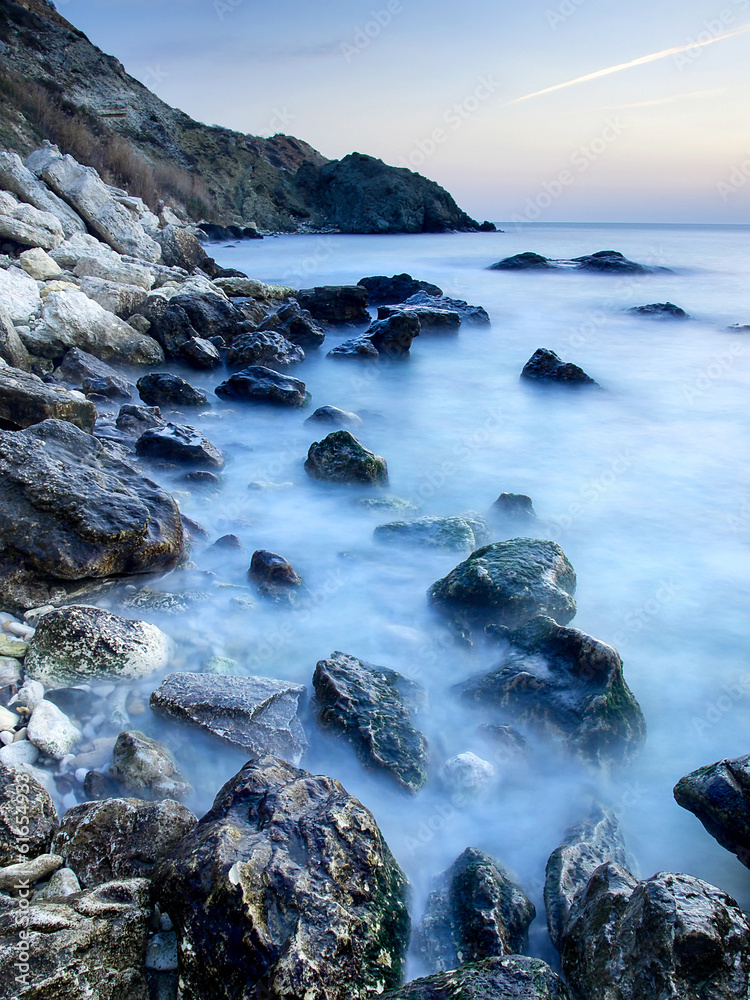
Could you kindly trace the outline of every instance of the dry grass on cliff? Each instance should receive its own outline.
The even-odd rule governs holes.
[[[160,202],[183,205],[193,218],[210,218],[214,213],[214,199],[202,180],[176,164],[150,161],[124,138],[114,132],[95,117],[86,114],[46,88],[9,71],[3,67],[0,71],[0,93],[4,102],[17,108],[43,139],[49,140],[84,164],[95,168],[106,182],[124,188],[131,194],[142,198],[152,210],[156,210]]]

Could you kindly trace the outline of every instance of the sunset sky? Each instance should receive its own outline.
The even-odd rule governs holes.
[[[332,159],[356,150],[415,169],[445,186],[471,215],[495,220],[750,223],[750,31],[750,0],[633,0],[625,5],[606,0],[354,0],[278,0],[273,4],[247,0],[57,0],[58,10],[164,99],[198,119],[262,136],[282,132],[303,138]],[[521,100],[530,94],[663,52],[662,57]]]

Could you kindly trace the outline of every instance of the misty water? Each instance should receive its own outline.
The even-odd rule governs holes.
[[[336,649],[396,670],[426,687],[430,703],[415,721],[430,741],[431,769],[428,785],[415,797],[402,792],[388,777],[363,770],[352,748],[323,734],[306,718],[311,746],[302,766],[337,778],[371,810],[412,885],[412,918],[418,921],[433,878],[470,845],[485,850],[515,872],[538,909],[531,935],[531,952],[554,961],[545,931],[542,892],[545,862],[568,826],[586,818],[595,800],[616,809],[642,878],[661,870],[689,872],[719,886],[750,908],[749,873],[671,797],[674,782],[697,766],[750,752],[750,665],[747,658],[750,513],[747,461],[750,336],[726,328],[750,321],[747,227],[536,226],[495,234],[395,236],[288,236],[210,248],[220,264],[264,280],[301,287],[355,282],[365,275],[409,273],[490,311],[492,327],[463,326],[457,335],[422,334],[405,361],[336,361],[325,353],[353,331],[331,331],[323,348],[288,372],[305,381],[313,402],[307,412],[212,400],[212,409],[184,417],[223,451],[227,461],[220,492],[188,490],[181,471],[153,467],[152,476],[178,496],[184,513],[206,526],[212,540],[230,531],[242,539],[245,552],[216,555],[199,546],[192,555],[198,569],[157,582],[164,590],[197,589],[205,595],[180,616],[141,612],[179,641],[182,668],[197,669],[212,654],[232,657],[246,673],[310,683],[316,662]],[[424,515],[486,514],[501,491],[530,494],[540,521],[525,533],[558,540],[578,574],[578,613],[572,625],[619,648],[627,679],[648,720],[648,743],[635,765],[608,777],[567,758],[558,744],[532,734],[529,758],[503,758],[476,731],[485,718],[451,692],[455,683],[497,664],[496,648],[459,646],[426,600],[426,589],[465,557],[459,553],[379,543],[372,530],[401,515],[367,509],[358,501],[374,492],[313,482],[302,469],[308,448],[328,430],[303,421],[324,403],[361,413],[364,421],[356,436],[389,463],[390,495],[412,501]],[[247,755],[147,713],[133,722],[168,743],[197,789],[191,805],[200,815]],[[530,250],[555,258],[566,258],[612,248],[639,262],[668,266],[676,273],[622,277],[571,272],[510,273],[485,270],[501,257]],[[254,594],[246,578],[251,555],[259,547],[284,554],[304,579],[309,595],[295,608],[263,603],[238,608],[235,597]],[[544,346],[585,368],[607,391],[542,391],[519,382],[519,372],[535,349]],[[495,763],[497,781],[475,798],[452,797],[438,776],[442,761],[467,750]],[[670,300],[689,312],[692,322],[658,322],[623,315],[625,307]],[[185,372],[186,377],[210,391],[225,375]],[[274,483],[278,489],[249,489],[250,482]],[[494,541],[509,535],[496,521]]]

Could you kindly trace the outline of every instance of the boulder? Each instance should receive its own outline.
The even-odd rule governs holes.
[[[235,337],[227,354],[227,365],[231,367],[247,367],[253,365],[267,365],[272,364],[283,366],[302,362],[306,358],[303,349],[293,344],[281,333],[270,331],[259,331],[240,335]]]
[[[47,756],[57,760],[62,760],[82,738],[82,733],[54,703],[43,699],[36,705],[28,722],[27,737],[29,741]]]
[[[81,218],[61,199],[55,194],[25,166],[18,154],[0,151],[0,188],[13,193],[20,201],[28,203],[40,211],[54,215],[59,220],[66,238],[76,233],[84,233],[86,227]]]
[[[14,368],[0,361],[0,426],[10,430],[23,429],[51,418],[69,422],[84,431],[91,433],[97,418],[97,411],[93,404],[78,394],[74,395],[60,386],[44,382],[34,374]]]
[[[501,516],[507,519],[522,521],[536,521],[537,517],[531,497],[523,494],[507,493],[502,493],[492,506],[491,513]]]
[[[156,427],[164,427],[166,422],[162,419],[159,407],[150,407],[131,404],[121,406],[115,422],[116,428],[123,433],[135,439],[141,436],[145,430]]]
[[[393,306],[388,305],[378,307],[378,320],[387,319],[399,313],[405,313],[418,317],[420,324],[420,332],[441,333],[457,333],[461,325],[461,315],[458,311],[426,306]]]
[[[577,365],[567,362],[563,362],[555,352],[544,348],[538,348],[523,368],[520,378],[532,381],[553,382],[568,385],[583,386],[581,385],[596,386],[596,381],[589,376]]]
[[[116,259],[120,257],[104,243],[86,231],[73,233],[59,246],[48,254],[63,270],[73,271],[81,258],[96,257],[111,255]]]
[[[27,908],[19,907],[18,902],[0,898],[0,1000],[58,1000],[67,999],[148,1000],[149,993],[143,964],[151,913],[149,881],[141,879],[108,883],[86,892],[52,899],[33,900]],[[19,955],[23,953],[25,970],[19,972]]]
[[[330,433],[324,440],[311,444],[305,464],[305,470],[312,478],[332,482],[384,486],[388,484],[388,473],[385,459],[376,455],[363,446],[349,431],[341,430]]]
[[[0,305],[13,324],[26,324],[30,318],[36,315],[41,306],[41,299],[37,282],[21,268],[13,266],[6,269],[0,269]]]
[[[55,215],[41,211],[26,203],[18,201],[14,195],[7,191],[0,191],[0,239],[8,240],[25,247],[38,247],[49,251],[64,241],[64,233],[60,222]]]
[[[141,306],[149,295],[144,289],[132,284],[111,281],[96,277],[84,277],[80,283],[80,289],[86,296],[94,301],[107,311],[124,320],[128,320]]]
[[[257,550],[253,554],[248,575],[256,584],[261,593],[268,596],[276,596],[288,592],[290,588],[297,588],[301,586],[301,579],[292,566],[283,556],[266,550]]]
[[[385,305],[402,303],[412,295],[422,291],[431,296],[442,296],[443,292],[439,287],[428,282],[415,279],[408,274],[403,273],[390,278],[383,276],[364,277],[357,283],[366,289],[370,305]]]
[[[371,664],[337,651],[330,659],[318,661],[313,680],[318,718],[321,724],[346,738],[353,746],[363,764],[369,768],[386,771],[402,788],[416,793],[426,782],[427,740],[412,724],[411,714],[425,694],[418,685],[392,670]]]
[[[699,768],[682,778],[674,788],[674,796],[678,804],[693,813],[701,822],[710,835],[714,837],[722,847],[733,853],[746,867],[750,867],[750,754],[734,759],[724,759],[716,763]]]
[[[506,270],[510,271],[529,270],[543,270],[555,266],[548,258],[533,252],[525,252],[505,258],[489,267],[490,270]]]
[[[688,313],[678,306],[670,302],[664,303],[654,303],[630,308],[626,311],[631,315],[663,320],[678,320],[682,321],[691,319]]]
[[[605,765],[627,763],[637,755],[645,741],[646,727],[642,711],[624,680],[621,658],[614,648],[576,629],[558,625],[551,617],[537,616],[507,635],[508,646],[500,665],[490,673],[473,678],[461,686],[463,697],[485,706],[497,706],[508,712],[515,721],[537,725],[563,742],[571,752],[588,761]]]
[[[719,889],[689,875],[662,872],[641,883],[620,865],[608,863],[598,867],[572,908],[563,932],[562,971],[574,996],[594,1000],[655,1000],[736,1000],[747,995],[750,984],[750,924],[733,899]]]
[[[5,867],[48,852],[53,834],[58,824],[57,812],[52,799],[46,789],[28,773],[0,762],[0,866]]]
[[[374,322],[365,335],[379,352],[391,357],[399,357],[409,353],[414,338],[419,336],[421,325],[418,315],[411,310],[395,311],[390,317]]]
[[[71,155],[52,159],[41,171],[41,177],[50,188],[73,208],[99,237],[117,252],[134,256],[149,262],[157,262],[161,256],[161,248],[144,230],[130,212],[113,197],[111,192],[94,168],[82,166]]]
[[[214,279],[214,284],[225,292],[229,297],[246,297],[270,301],[283,301],[295,295],[295,289],[288,286],[268,284],[257,279],[236,275],[219,277]]]
[[[221,469],[225,466],[221,452],[196,429],[187,425],[179,425],[169,422],[163,427],[146,430],[136,442],[136,453],[140,456],[193,465],[200,468]]]
[[[334,406],[327,405],[317,408],[314,412],[305,422],[307,424],[312,423],[316,424],[318,423],[338,427],[358,427],[362,425],[362,419],[356,414],[339,408]]]
[[[109,398],[131,399],[133,387],[131,383],[105,362],[79,348],[73,347],[66,351],[62,361],[54,374],[56,381],[66,382],[86,393],[94,391]]]
[[[308,400],[305,383],[289,376],[280,374],[263,366],[251,366],[234,374],[215,389],[215,394],[222,398],[254,401],[297,408],[303,407]]]
[[[210,370],[221,365],[221,357],[217,345],[201,337],[192,337],[181,345],[179,353],[180,358],[193,368],[199,370]]]
[[[194,338],[207,340],[217,336],[230,343],[244,320],[243,312],[225,297],[221,291],[209,283],[210,290],[189,291],[189,284],[185,282],[179,291],[166,302],[162,295],[156,295],[146,301],[139,311],[151,322],[149,334],[161,344],[167,357],[172,358],[179,357],[181,349],[186,342]]]
[[[155,372],[142,376],[137,383],[137,387],[140,397],[148,406],[197,407],[204,407],[208,405],[208,397],[203,390],[195,388],[179,376],[164,372]]]
[[[401,983],[409,931],[405,878],[393,858],[371,814],[335,780],[301,771],[270,756],[250,761],[217,795],[213,808],[159,869],[157,890],[162,910],[168,912],[177,930],[180,979],[184,996],[230,1000],[237,997],[303,997],[307,1000],[349,1000],[354,995],[376,995]]]
[[[226,742],[255,754],[272,753],[278,757],[298,764],[307,748],[307,741],[298,716],[299,703],[306,693],[303,686],[277,680],[259,677],[184,673],[173,673],[166,677],[159,688],[151,694],[151,708],[163,715],[199,726]]]
[[[346,324],[369,324],[370,316],[367,310],[368,296],[366,289],[357,284],[347,286],[321,286],[296,292],[295,297],[301,308],[308,311],[316,321],[333,325]]]
[[[572,263],[576,265],[576,269],[597,273],[632,274],[642,274],[660,272],[669,272],[669,268],[646,266],[628,259],[620,252],[607,250],[598,252],[573,259]]]
[[[59,277],[63,272],[59,265],[42,248],[34,248],[21,253],[18,262],[22,269],[34,279],[40,281],[46,281]]]
[[[51,293],[45,298],[42,313],[42,320],[48,332],[63,344],[69,347],[77,346],[103,360],[116,360],[129,364],[163,364],[164,356],[158,343],[150,336],[141,334],[122,320],[79,291],[66,290]]]
[[[576,576],[561,547],[555,542],[529,538],[516,538],[483,546],[430,588],[428,595],[435,604],[448,612],[465,614],[486,624],[490,621],[515,628],[539,614],[545,614],[562,624],[567,624],[576,614],[575,594]]]
[[[13,368],[29,371],[31,367],[32,359],[27,349],[16,330],[6,307],[0,303],[0,358]]]
[[[550,938],[557,951],[561,950],[564,929],[572,906],[600,865],[610,862],[631,870],[634,863],[625,846],[619,820],[612,811],[596,808],[590,820],[568,830],[564,837],[563,844],[552,853],[547,863],[544,896],[547,924]]]
[[[462,321],[470,325],[490,325],[491,321],[488,313],[483,307],[470,305],[466,301],[445,296],[434,296],[422,291],[410,296],[403,305],[410,308],[423,308],[445,310],[458,313]]]
[[[344,341],[328,352],[327,356],[335,358],[379,358],[379,352],[372,342],[366,337],[362,336]]]
[[[465,965],[458,969],[415,980],[396,990],[385,993],[382,1000],[464,1000],[568,1000],[568,993],[562,980],[542,960],[520,956],[507,956],[500,958],[492,958],[476,963]]]
[[[125,731],[120,733],[114,746],[112,763],[108,774],[119,786],[125,794],[148,800],[174,799],[181,801],[191,794],[192,788],[181,772],[172,754],[165,746],[137,731]]]
[[[82,887],[91,888],[116,879],[151,878],[155,868],[195,826],[196,818],[187,808],[170,799],[158,802],[146,802],[139,798],[112,798],[99,802],[86,802],[67,811],[53,837],[52,848],[76,874]]]
[[[35,633],[30,642],[25,661],[26,676],[41,682],[47,689],[79,684],[94,679],[125,681],[143,678],[167,667],[171,653],[171,642],[156,626],[146,622],[121,618],[103,609],[82,605],[73,605],[48,612],[38,620]]]
[[[310,348],[319,347],[325,341],[325,333],[314,319],[309,311],[303,309],[294,301],[284,305],[274,313],[262,320],[258,330],[273,330],[283,335],[289,342],[303,348]]]
[[[392,522],[378,526],[374,533],[377,539],[383,541],[392,541],[432,548],[442,548],[456,550],[473,550],[477,548],[478,542],[471,524],[467,519],[459,517],[444,517],[424,516],[411,521],[402,521]]]
[[[434,972],[442,972],[488,958],[514,954],[523,954],[528,944],[528,929],[536,914],[534,906],[508,872],[499,862],[480,850],[467,848],[449,869],[438,877],[436,888],[430,893],[422,922],[417,932],[417,938],[428,969]]]
[[[159,231],[156,238],[161,247],[162,262],[167,266],[181,268],[189,272],[197,267],[203,269],[211,259],[196,236],[186,227],[174,224],[169,224]]]
[[[108,282],[133,286],[147,293],[152,287],[154,282],[153,272],[147,267],[141,264],[131,262],[105,247],[101,247],[83,254],[79,257],[73,270],[75,276],[82,279],[93,278]]]

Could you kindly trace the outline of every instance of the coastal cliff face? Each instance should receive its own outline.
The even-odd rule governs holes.
[[[126,72],[120,62],[97,48],[45,0],[0,0],[0,96],[4,110],[0,122],[0,146],[25,157],[46,138],[81,161],[95,166],[108,182],[121,185],[154,207],[163,200],[197,218],[224,225],[255,226],[261,231],[340,231],[349,233],[471,231],[479,227],[439,185],[407,169],[390,167],[373,157],[357,153],[331,162],[302,140],[283,135],[262,138],[199,123],[165,103]]]

